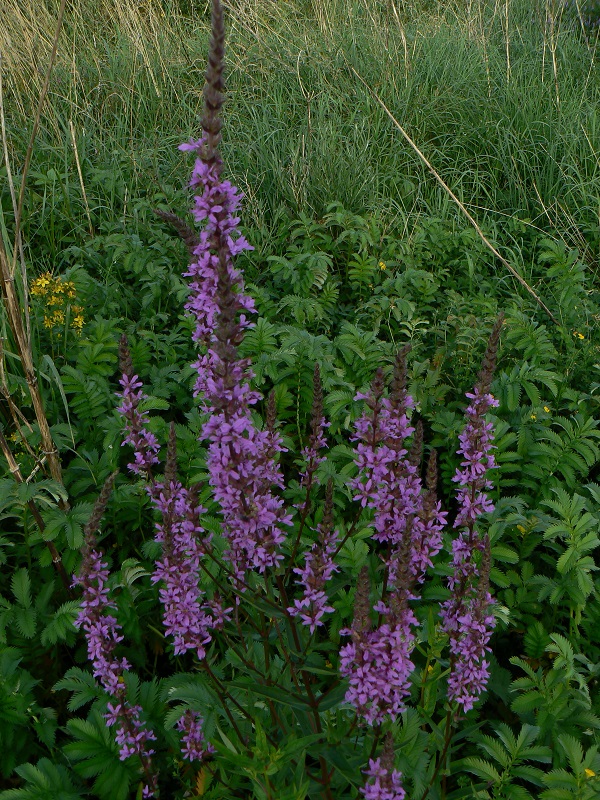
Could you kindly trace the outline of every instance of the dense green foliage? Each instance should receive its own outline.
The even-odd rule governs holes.
[[[600,587],[595,560],[600,546],[600,338],[600,290],[597,273],[600,133],[595,31],[557,1],[449,3],[356,1],[231,3],[224,152],[228,176],[247,192],[242,225],[255,250],[239,259],[259,314],[242,347],[265,397],[272,388],[288,452],[282,459],[290,505],[301,502],[297,455],[307,439],[315,361],[320,364],[332,452],[318,474],[323,485],[332,477],[342,531],[352,525],[347,478],[355,473],[349,436],[360,409],[353,399],[382,365],[389,376],[397,348],[410,342],[409,385],[425,428],[425,444],[440,452],[440,494],[450,511],[465,393],[474,383],[490,328],[501,310],[505,323],[493,392],[500,402],[494,417],[499,468],[493,473],[495,510],[491,516],[492,588],[500,609],[488,692],[453,742],[445,788],[430,798],[593,800],[600,795]],[[125,640],[121,649],[133,666],[128,688],[162,737],[161,766],[178,780],[165,796],[262,797],[260,776],[270,774],[278,800],[320,797],[303,773],[304,757],[315,759],[310,729],[277,748],[268,739],[267,699],[282,703],[286,725],[296,720],[293,702],[256,685],[253,671],[232,650],[223,669],[235,699],[256,711],[251,760],[236,752],[217,698],[184,657],[172,664],[158,620],[157,590],[148,579],[157,554],[150,503],[142,487],[128,479],[116,402],[119,335],[127,333],[136,370],[148,388],[152,430],[165,442],[170,421],[176,422],[181,475],[190,483],[206,480],[205,451],[198,441],[201,420],[192,396],[194,350],[184,312],[186,247],[151,211],[157,207],[184,215],[190,203],[177,144],[196,133],[208,33],[204,2],[158,9],[140,7],[137,21],[82,7],[65,21],[66,51],[60,51],[29,174],[23,226],[29,285],[49,271],[71,282],[84,320],[80,335],[69,323],[79,312],[67,309],[64,322],[46,323],[53,295],[42,290],[29,296],[33,355],[51,429],[63,463],[64,486],[48,478],[27,387],[8,325],[3,321],[1,422],[26,483],[18,484],[2,460],[0,507],[0,783],[2,800],[127,800],[138,791],[138,766],[122,761],[103,719],[107,701],[89,672],[84,641],[72,625],[79,605],[57,580],[45,541],[54,543],[69,575],[78,569],[84,528],[104,480],[120,466],[101,532]],[[420,799],[435,766],[430,756],[442,739],[439,644],[430,619],[414,681],[414,707],[393,730],[409,797]],[[223,783],[176,760],[176,714],[187,707],[204,712],[209,739],[218,744]],[[507,271],[410,149],[350,66],[373,88],[480,224],[486,236],[549,307],[555,323]],[[34,103],[16,45],[5,83],[6,132],[14,171],[26,149]],[[357,780],[372,743],[363,740],[351,764],[334,750],[350,727],[334,689],[327,720],[328,756],[336,770],[340,798],[356,798]],[[352,618],[353,594],[341,586],[333,599],[336,612],[312,668],[317,679],[335,667],[342,629]],[[361,527],[339,553],[345,570],[355,578],[369,555]],[[5,164],[0,169],[1,234],[9,250],[14,218]],[[438,562],[427,609],[443,595],[444,563]],[[266,655],[253,643],[247,659],[259,665]],[[205,526],[218,532],[216,509],[209,507]],[[13,424],[8,398],[19,408],[20,431]],[[43,532],[32,514],[32,503],[43,515]]]

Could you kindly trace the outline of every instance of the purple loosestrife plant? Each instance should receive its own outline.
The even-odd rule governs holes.
[[[134,373],[125,335],[120,340],[119,355],[122,375],[120,381],[122,391],[118,396],[123,400],[117,410],[123,417],[125,421],[126,435],[123,440],[122,445],[130,444],[134,450],[134,461],[128,464],[128,468],[136,475],[148,475],[154,465],[159,463],[158,454],[160,447],[156,436],[147,429],[148,417],[145,412],[140,411],[140,405],[147,398],[142,389],[143,384]]]
[[[406,391],[405,350],[396,359],[390,398],[384,397],[383,373],[379,371],[374,380],[370,394],[365,397],[367,409],[356,425],[358,477],[350,484],[358,493],[355,498],[374,511],[374,539],[384,544],[387,552],[383,559],[387,570],[384,592],[390,587],[389,601],[384,598],[374,607],[380,615],[380,624],[371,631],[368,606],[363,600],[358,606],[362,619],[356,619],[351,631],[352,641],[340,651],[340,672],[349,678],[350,687],[345,699],[354,705],[369,724],[381,724],[388,716],[394,720],[405,708],[405,701],[410,691],[409,677],[414,668],[411,656],[415,638],[414,629],[418,621],[409,604],[414,597],[414,586],[423,579],[425,570],[441,547],[441,535],[446,516],[435,499],[435,456],[432,457],[427,492],[423,495],[415,451],[420,451],[422,435],[420,429],[411,455],[405,444],[416,429],[410,426],[407,413],[415,404]]]
[[[174,425],[171,425],[164,481],[160,482],[152,478],[152,468],[157,462],[158,443],[146,429],[147,419],[138,409],[145,396],[142,390],[142,383],[134,375],[126,337],[122,336],[120,344],[121,385],[125,387],[136,384],[136,392],[129,392],[124,388],[122,407],[118,408],[125,420],[128,435],[124,440],[135,448],[135,461],[128,465],[133,474],[144,474],[148,482],[147,491],[161,516],[161,521],[156,523],[156,541],[162,545],[162,558],[157,561],[152,583],[162,582],[159,595],[164,611],[163,620],[167,635],[174,637],[174,654],[179,655],[193,649],[201,660],[212,638],[211,630],[222,625],[228,614],[217,602],[212,604],[204,602],[204,595],[199,586],[200,574],[200,561],[211,537],[206,535],[199,521],[201,515],[205,510],[197,501],[196,492],[186,489],[176,478],[176,442]]]
[[[248,361],[239,358],[237,348],[249,323],[246,315],[254,311],[253,301],[244,292],[242,275],[233,265],[232,258],[250,246],[237,232],[239,218],[235,216],[242,196],[229,182],[221,179],[222,161],[217,149],[221,126],[219,114],[223,101],[223,58],[224,32],[221,14],[213,14],[213,33],[205,91],[205,113],[202,120],[204,137],[181,147],[197,154],[191,185],[199,190],[192,213],[204,226],[194,252],[195,258],[186,275],[193,278],[186,308],[196,320],[194,339],[207,350],[194,365],[197,371],[196,391],[208,416],[201,437],[209,442],[207,464],[214,498],[220,506],[229,547],[227,554],[241,589],[247,569],[253,569],[261,573],[280,564],[283,558],[281,547],[285,539],[284,529],[291,524],[292,516],[284,511],[282,499],[273,493],[273,488],[283,488],[283,476],[274,458],[284,450],[279,435],[270,427],[260,431],[252,420],[251,409],[260,399],[260,394],[250,389],[251,374]]]
[[[211,744],[206,742],[203,730],[204,721],[199,713],[192,711],[188,709],[176,723],[176,729],[183,734],[181,738],[182,748],[182,754],[185,759],[191,762],[201,762],[208,756],[214,753],[215,749]]]
[[[421,478],[425,435],[407,387],[406,348],[397,356],[389,392],[379,369],[368,393],[356,395],[366,403],[355,429],[357,477],[347,483],[360,507],[342,540],[338,533],[347,524],[343,514],[338,527],[334,516],[333,479],[327,482],[323,506],[316,509],[321,465],[327,454],[327,431],[319,366],[315,365],[310,434],[295,463],[301,462],[300,481],[289,483],[291,515],[281,497],[285,477],[277,459],[285,450],[276,428],[274,393],[269,396],[263,425],[255,411],[263,397],[251,387],[251,365],[238,351],[255,310],[233,258],[250,247],[239,231],[238,211],[242,196],[222,175],[223,166],[219,151],[223,97],[223,20],[219,0],[213,0],[213,24],[201,138],[180,147],[197,155],[190,184],[197,194],[192,212],[202,229],[198,238],[179,220],[192,256],[187,312],[192,316],[198,353],[194,391],[205,419],[200,438],[206,445],[207,486],[186,488],[177,476],[174,425],[170,434],[164,476],[156,478],[159,447],[143,411],[144,394],[123,341],[121,411],[135,456],[130,471],[146,480],[148,493],[160,516],[155,532],[162,549],[152,581],[158,584],[166,633],[173,640],[175,656],[191,654],[202,664],[198,674],[179,676],[169,691],[205,704],[206,710],[185,709],[176,723],[184,761],[201,762],[214,752],[202,728],[216,704],[236,741],[231,749],[219,747],[220,769],[211,772],[241,776],[249,763],[263,796],[275,797],[281,787],[262,764],[266,752],[286,753],[297,775],[296,750],[285,739],[299,722],[307,740],[306,772],[311,800],[335,800],[345,778],[331,769],[323,752],[336,740],[327,716],[334,707],[343,731],[336,748],[357,724],[367,722],[362,763],[368,763],[362,795],[369,800],[404,800],[401,772],[395,770],[392,731],[407,706],[415,666],[423,657],[421,644],[416,648],[418,626],[424,615],[420,588],[440,551],[447,516],[437,498],[437,459],[433,449]],[[490,538],[479,527],[482,515],[491,509],[486,471],[493,466],[491,428],[484,416],[494,403],[489,391],[500,327],[495,326],[480,378],[470,397],[466,428],[460,438],[461,466],[455,477],[458,488],[458,536],[452,547],[451,597],[444,606],[442,627],[450,639],[449,699],[468,711],[488,679],[485,654],[493,622],[489,609]],[[370,557],[365,552],[357,584],[352,625],[341,633],[351,638],[339,651],[339,674],[348,681],[340,686],[332,654],[340,612],[326,636],[327,616],[344,607],[350,582],[346,566],[359,551],[350,540],[359,521],[371,527]],[[142,750],[149,740],[136,707],[129,713],[125,697],[117,694],[109,712],[122,727],[120,746]],[[100,635],[108,637],[107,662],[120,678],[124,665],[110,659],[120,633],[113,619]],[[105,565],[100,562],[98,590],[107,604]],[[447,740],[431,785],[445,761],[453,726],[447,724]],[[375,576],[377,566],[382,577],[372,599],[369,575]],[[353,722],[339,705],[342,695],[355,711]],[[313,541],[305,553],[298,553],[306,528]],[[209,517],[210,499],[218,509],[220,526]],[[205,528],[220,531],[224,542],[207,534]],[[381,736],[386,738],[382,754],[374,758]],[[294,540],[286,542],[286,532],[294,522]],[[212,595],[211,581],[222,593]]]
[[[448,683],[448,697],[466,711],[470,710],[485,687],[489,676],[489,664],[484,656],[489,650],[488,643],[496,620],[489,610],[492,600],[488,590],[490,562],[490,543],[488,533],[480,531],[478,523],[481,516],[494,510],[487,492],[492,486],[487,472],[494,467],[492,423],[486,421],[486,413],[498,404],[489,391],[496,361],[498,343],[503,320],[500,316],[492,331],[478,381],[473,391],[467,394],[470,403],[466,411],[467,423],[459,438],[460,442],[459,454],[464,458],[453,479],[458,485],[458,513],[454,525],[461,530],[452,545],[452,572],[448,584],[452,595],[442,606],[443,627],[450,639],[451,671]],[[480,556],[479,566],[477,560],[478,552]]]
[[[143,797],[157,797],[157,775],[153,768],[151,757],[154,751],[148,747],[148,743],[157,739],[154,733],[146,727],[141,718],[141,707],[129,704],[123,674],[132,667],[125,658],[118,659],[114,653],[116,646],[124,638],[120,633],[121,628],[112,612],[116,611],[116,605],[109,597],[108,579],[110,573],[101,553],[95,547],[95,535],[112,489],[114,473],[106,482],[95,506],[85,531],[83,554],[80,570],[73,583],[83,588],[83,598],[81,608],[75,622],[76,627],[83,629],[87,640],[88,656],[93,666],[94,674],[111,699],[107,706],[106,722],[109,727],[117,726],[115,739],[119,747],[119,758],[124,760],[131,756],[138,756],[141,762],[144,778]]]
[[[394,760],[394,745],[392,736],[389,732],[386,737],[381,757],[376,759],[369,759],[369,765],[364,773],[371,779],[361,791],[366,800],[404,800],[406,794],[402,784],[402,773],[393,768]]]
[[[371,609],[369,599],[370,584],[367,569],[363,567],[357,584],[354,620],[351,629],[340,633],[351,635],[352,641],[340,649],[340,673],[349,679],[349,688],[346,694],[346,701],[352,704],[360,715],[370,725],[381,724],[388,718],[395,720],[406,708],[405,701],[410,691],[409,677],[414,667],[410,657],[415,638],[412,628],[417,622],[415,615],[402,599],[394,595],[389,608],[382,605],[377,606],[385,620],[373,630],[370,615]]]
[[[288,608],[288,612],[293,616],[298,616],[304,625],[308,626],[311,633],[324,624],[322,617],[327,613],[333,613],[334,609],[329,606],[325,589],[327,583],[339,568],[334,563],[333,558],[336,552],[339,538],[333,524],[333,484],[330,479],[327,486],[323,521],[318,527],[318,539],[305,555],[305,564],[303,568],[294,568],[294,572],[300,576],[300,582],[303,587],[302,597],[294,601],[294,606]]]

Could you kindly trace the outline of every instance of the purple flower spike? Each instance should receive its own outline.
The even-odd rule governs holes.
[[[192,278],[187,309],[195,320],[194,340],[206,350],[193,365],[197,371],[195,393],[202,396],[202,406],[208,417],[201,436],[209,442],[207,464],[215,500],[220,504],[223,518],[223,532],[229,544],[226,557],[232,565],[235,579],[242,591],[247,568],[262,572],[279,564],[283,557],[280,549],[285,537],[282,527],[291,525],[291,516],[283,511],[283,501],[273,493],[273,487],[283,488],[283,477],[274,457],[284,449],[280,438],[269,425],[265,431],[256,428],[250,410],[262,396],[250,388],[251,373],[247,361],[239,358],[237,349],[249,324],[247,315],[255,311],[253,300],[245,294],[241,272],[234,267],[232,258],[251,247],[238,232],[239,219],[236,215],[242,196],[230,182],[221,179],[222,163],[218,150],[221,126],[219,114],[223,101],[223,76],[224,34],[222,10],[218,2],[213,7],[211,47],[205,89],[205,111],[202,122],[204,134],[201,139],[182,146],[183,150],[196,151],[197,157],[190,184],[199,190],[192,213],[204,225],[187,276]]]
[[[200,589],[200,562],[210,545],[211,535],[206,535],[199,519],[205,510],[198,501],[197,488],[186,490],[177,478],[176,430],[172,422],[169,436],[164,481],[153,483],[149,489],[152,500],[161,515],[161,521],[156,524],[156,541],[162,545],[162,558],[156,562],[156,569],[151,579],[153,583],[163,581],[158,594],[164,609],[163,620],[167,635],[173,637],[175,654],[179,655],[191,650],[195,651],[199,661],[206,657],[206,646],[212,641],[212,631],[221,628],[229,616],[230,609],[223,609],[217,599],[209,603],[205,602],[204,592]]]
[[[365,770],[365,774],[372,779],[361,791],[366,800],[404,800],[406,793],[402,786],[402,773],[393,769],[394,755],[392,735],[387,734],[381,758],[369,760],[369,767]]]
[[[448,580],[451,596],[442,606],[441,612],[443,628],[450,637],[451,671],[448,683],[448,697],[451,702],[456,702],[465,712],[471,709],[486,686],[489,676],[489,663],[485,657],[490,650],[488,645],[495,623],[495,617],[489,611],[493,600],[489,592],[490,542],[487,532],[479,532],[477,524],[482,515],[491,512],[494,507],[487,493],[493,485],[487,476],[488,470],[494,467],[492,424],[484,420],[487,412],[499,404],[489,392],[496,361],[498,343],[503,320],[501,315],[493,328],[478,381],[473,391],[466,394],[470,402],[466,410],[467,423],[459,438],[460,444],[458,453],[464,457],[453,479],[459,486],[457,494],[459,506],[455,527],[462,528],[452,544],[452,573]],[[478,562],[476,558],[477,552],[481,554]]]
[[[332,560],[338,545],[338,532],[333,529],[333,485],[330,479],[327,488],[323,521],[318,527],[319,537],[306,554],[304,568],[294,568],[294,572],[300,576],[304,591],[301,599],[294,600],[294,605],[287,610],[293,616],[298,616],[304,625],[308,626],[311,633],[324,624],[322,618],[327,613],[331,613],[335,610],[327,604],[327,596],[324,590],[327,583],[338,569]]]
[[[389,608],[381,604],[376,607],[386,621],[375,630],[371,630],[368,571],[364,567],[359,577],[356,596],[354,621],[350,630],[343,630],[339,633],[352,636],[352,642],[340,649],[340,673],[349,679],[349,687],[345,700],[352,704],[369,725],[380,724],[388,717],[394,720],[405,710],[405,701],[410,692],[409,678],[414,668],[410,656],[414,643],[413,627],[418,621],[404,599],[398,594],[393,595]]]
[[[150,475],[152,466],[158,463],[157,454],[160,448],[158,441],[154,434],[147,430],[148,417],[146,413],[139,410],[139,406],[146,397],[142,390],[143,384],[133,372],[133,367],[128,347],[127,338],[123,335],[120,342],[119,353],[122,376],[119,382],[123,391],[116,395],[122,398],[122,403],[116,410],[124,417],[126,432],[122,445],[129,444],[134,448],[134,462],[128,463],[128,467],[135,475]]]
[[[93,548],[93,532],[87,528],[82,564],[79,574],[74,580],[74,584],[83,587],[83,597],[80,611],[75,621],[75,627],[83,629],[87,640],[89,658],[93,664],[94,675],[111,698],[105,718],[108,727],[117,726],[115,739],[119,747],[119,759],[124,760],[133,755],[140,757],[148,792],[147,797],[156,797],[157,777],[152,767],[151,756],[154,751],[146,746],[157,738],[154,733],[145,726],[141,718],[141,707],[128,703],[123,673],[131,667],[125,658],[119,659],[114,656],[115,647],[123,638],[120,633],[121,627],[112,613],[117,607],[109,598],[108,580],[109,576],[108,567],[101,554]],[[99,517],[94,513],[92,519]]]
[[[211,744],[206,742],[203,730],[203,726],[204,722],[202,716],[198,713],[188,709],[178,721],[176,724],[176,729],[184,734],[181,738],[182,746],[182,754],[184,758],[191,762],[201,762],[209,755],[215,752],[214,748]]]

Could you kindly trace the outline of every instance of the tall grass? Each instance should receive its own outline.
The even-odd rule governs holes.
[[[388,106],[458,196],[492,230],[501,230],[507,215],[519,217],[581,248],[591,264],[598,247],[600,120],[597,108],[600,85],[593,46],[556,0],[468,0],[442,3],[413,0],[230,0],[227,130],[232,132],[223,146],[229,170],[248,193],[247,218],[267,232],[282,211],[318,215],[336,198],[353,211],[378,210],[389,223],[400,217],[406,225],[423,214],[446,216],[456,211],[351,71],[351,65]],[[176,143],[197,132],[208,25],[206,3],[197,0],[157,2],[130,0],[75,0],[65,26],[35,154],[25,222],[30,251],[38,260],[59,263],[61,248],[118,216],[134,223],[136,200],[147,195],[155,202],[170,201],[180,187],[172,176],[180,172]],[[0,47],[4,58],[8,137],[14,165],[19,166],[52,41],[56,1],[5,0],[0,26]],[[8,192],[2,188],[2,208],[9,209]]]

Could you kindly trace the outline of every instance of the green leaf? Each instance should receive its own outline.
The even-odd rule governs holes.
[[[67,724],[67,729],[74,741],[64,746],[64,751],[74,763],[74,770],[84,778],[96,778],[93,791],[106,800],[127,800],[130,783],[137,778],[137,769],[120,760],[113,734],[99,712],[92,712],[88,720],[72,719]]]
[[[81,793],[77,791],[70,776],[65,768],[59,765],[55,765],[44,757],[35,765],[28,763],[15,768],[17,773],[25,783],[23,787],[10,790],[0,793],[1,800],[81,800]]]
[[[307,711],[309,702],[290,693],[274,687],[262,685],[255,682],[237,681],[231,681],[227,684],[235,688],[243,689],[252,693],[275,700],[277,702],[299,710]]]
[[[67,708],[71,711],[75,711],[84,705],[100,697],[104,697],[104,693],[97,684],[95,678],[89,673],[77,667],[73,667],[67,671],[64,677],[54,685],[53,690],[56,691],[65,690],[73,692],[73,697],[69,700]]]
[[[30,639],[35,636],[36,630],[37,612],[32,608],[24,608],[16,606],[13,609],[13,618],[19,632],[24,637]]]
[[[81,606],[78,601],[67,601],[56,610],[48,623],[42,632],[40,638],[42,645],[47,646],[66,639],[68,635],[74,633],[74,622]]]
[[[16,571],[13,575],[11,581],[11,586],[13,594],[17,602],[24,608],[28,608],[32,605],[31,590],[31,583],[28,572],[26,568],[23,568]]]
[[[461,762],[468,771],[483,779],[491,782],[498,785],[502,780],[498,771],[488,762],[483,759],[475,757],[469,757],[462,760]]]

